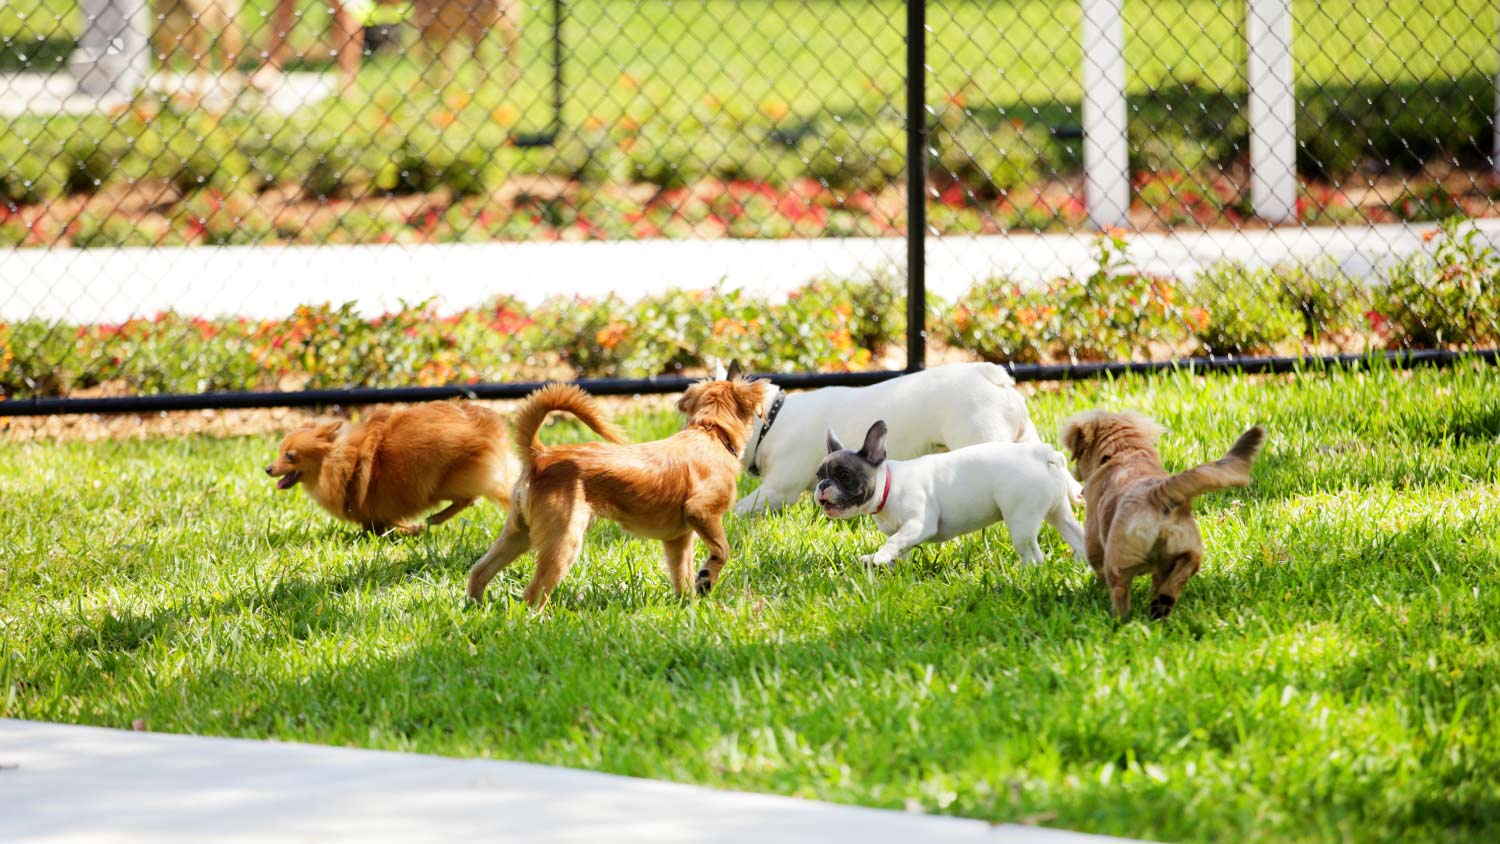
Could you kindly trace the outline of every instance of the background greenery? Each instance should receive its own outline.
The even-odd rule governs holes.
[[[511,142],[550,126],[549,3],[528,11],[520,78],[508,80],[496,48],[463,65],[450,86],[428,67],[400,54],[380,54],[365,63],[358,92],[324,101],[289,118],[258,114],[254,98],[213,116],[158,104],[107,120],[32,118],[12,121],[0,135],[0,194],[20,204],[127,181],[164,180],[180,188],[259,191],[273,184],[294,185],[313,196],[346,197],[447,189],[461,195],[489,190],[517,175],[551,174],[592,184],[645,183],[668,189],[706,178],[784,183],[806,175],[841,190],[880,190],[900,178],[903,158],[903,5],[896,2],[611,2],[567,3],[565,25],[567,98],[556,146],[522,148]],[[1436,1],[1294,3],[1301,172],[1308,176],[1343,176],[1358,168],[1402,172],[1432,161],[1487,166],[1500,10],[1485,0]],[[1049,131],[1078,126],[1081,61],[1077,3],[944,1],[929,8],[935,187],[955,182],[967,200],[986,200],[1079,168],[1080,146]],[[1132,158],[1137,170],[1204,173],[1196,193],[1212,192],[1212,174],[1243,159],[1247,149],[1244,3],[1126,2]],[[0,66],[45,66],[65,55],[79,24],[75,6],[63,0],[19,0],[0,10]],[[315,46],[327,16],[315,3],[294,38],[316,68],[326,66],[326,47]],[[252,0],[243,15],[246,28],[263,44],[270,0]],[[1065,216],[1055,203],[1041,223]],[[1245,204],[1237,185],[1227,207]],[[1021,213],[1012,224],[1039,223]]]

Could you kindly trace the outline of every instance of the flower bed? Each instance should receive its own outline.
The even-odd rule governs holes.
[[[905,330],[904,288],[894,275],[867,281],[819,281],[775,302],[734,290],[671,291],[642,300],[554,298],[532,308],[505,297],[485,307],[440,316],[427,303],[369,319],[349,306],[304,306],[287,320],[201,319],[166,313],[117,325],[71,325],[30,321],[0,325],[0,392],[7,398],[66,395],[92,390],[145,393],[452,384],[544,378],[638,376],[699,370],[710,360],[737,360],[754,371],[859,370],[895,365]],[[929,301],[934,342],[947,347],[933,358],[969,356],[997,361],[1153,360],[1191,354],[1300,353],[1390,347],[1474,347],[1500,342],[1500,256],[1453,220],[1428,233],[1434,253],[1411,255],[1372,288],[1318,266],[1257,270],[1222,264],[1185,281],[1135,271],[1124,258],[1125,234],[1114,230],[1096,239],[1097,269],[1086,277],[1030,286],[999,278],[976,286],[954,303]]]

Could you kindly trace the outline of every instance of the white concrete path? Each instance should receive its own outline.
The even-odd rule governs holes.
[[[286,115],[334,94],[336,81],[334,76],[311,73],[284,74],[269,93],[238,90],[216,77],[194,77],[181,74],[155,74],[146,85],[157,95],[192,94],[210,108],[227,108],[241,92],[256,109]],[[123,108],[130,103],[132,97],[114,92],[100,96],[78,93],[74,77],[66,73],[22,73],[0,73],[0,117],[14,117],[25,114],[45,115],[51,114],[83,115]]]
[[[283,317],[300,303],[355,301],[367,316],[436,296],[441,310],[461,309],[507,292],[531,302],[559,293],[597,297],[613,292],[632,298],[669,288],[706,288],[717,284],[775,296],[817,277],[853,277],[905,265],[905,243],[899,238],[843,239],[502,243],[402,246],[195,247],[74,250],[16,249],[0,252],[0,321],[36,317],[77,322],[116,322],[169,309],[197,316]],[[1420,235],[1434,226],[1385,225],[1132,235],[1129,255],[1142,270],[1184,277],[1225,258],[1256,266],[1328,258],[1353,275],[1367,278],[1396,257],[1424,247]],[[1092,239],[1086,233],[932,238],[928,246],[928,289],[951,299],[980,279],[1000,275],[1028,280],[1091,272]],[[1500,219],[1476,222],[1485,240],[1500,246]]]
[[[12,844],[128,842],[358,842],[495,841],[520,842],[731,842],[793,844],[800,842],[992,842],[996,844],[1103,844],[1121,839],[735,792],[526,764],[268,742],[144,733],[0,719],[0,840]]]

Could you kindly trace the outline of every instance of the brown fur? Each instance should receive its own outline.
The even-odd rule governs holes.
[[[663,542],[665,570],[678,594],[710,591],[730,554],[721,518],[734,503],[740,456],[765,397],[765,382],[733,381],[702,381],[689,388],[677,405],[688,418],[687,427],[667,439],[639,444],[621,444],[618,431],[606,422],[591,397],[573,385],[552,384],[531,395],[516,416],[517,442],[524,468],[513,495],[516,503],[499,538],[470,571],[468,597],[479,600],[491,578],[532,547],[537,548],[537,566],[524,597],[533,608],[540,609],[580,553],[584,532],[595,516],[611,519],[633,534]],[[609,441],[545,447],[535,437],[544,418],[553,410],[567,410]],[[709,559],[694,580],[692,545],[695,534],[709,547]]]
[[[442,524],[483,496],[505,506],[518,468],[507,447],[507,434],[502,418],[491,410],[467,403],[433,402],[411,406],[377,410],[353,427],[338,419],[308,422],[286,435],[273,462],[264,469],[270,476],[282,478],[286,489],[299,482],[311,498],[331,514],[381,534],[392,528],[411,535],[422,529],[409,521],[448,502],[448,506],[428,518],[428,525]],[[295,482],[283,480],[297,472]]]
[[[1251,465],[1266,438],[1262,428],[1254,427],[1245,432],[1223,458],[1169,477],[1154,446],[1163,429],[1151,420],[1136,414],[1093,411],[1070,418],[1063,427],[1062,440],[1074,459],[1079,479],[1083,481],[1086,510],[1085,537],[1088,557],[1095,574],[1110,589],[1112,610],[1119,619],[1129,618],[1132,579],[1149,572],[1154,580],[1149,610],[1153,619],[1168,616],[1184,586],[1200,567],[1204,547],[1190,508],[1194,498],[1208,491],[1249,485]]]

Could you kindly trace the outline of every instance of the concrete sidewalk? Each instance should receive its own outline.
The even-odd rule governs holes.
[[[281,318],[300,304],[353,301],[367,317],[435,296],[440,311],[455,311],[509,293],[531,304],[555,293],[599,297],[615,292],[629,300],[670,288],[703,289],[717,284],[775,297],[817,278],[856,278],[886,269],[904,270],[906,245],[902,238],[829,238],[796,240],[716,240],[337,246],[194,247],[0,250],[0,321],[37,317],[79,323],[116,323],[170,309],[188,315]],[[1219,260],[1234,260],[1255,266],[1328,259],[1354,277],[1370,278],[1396,258],[1424,247],[1420,234],[1435,227],[1429,224],[1197,231],[1129,236],[1129,256],[1141,270],[1186,278]],[[1092,238],[1088,233],[932,238],[928,239],[927,290],[951,300],[978,280],[1001,275],[1026,282],[1093,271]],[[1484,242],[1500,245],[1500,218],[1475,221]]]
[[[993,842],[997,844],[1100,844],[1121,839],[735,792],[527,764],[269,742],[145,733],[0,719],[0,842],[58,842],[357,841],[361,844],[420,841],[597,842],[860,842]]]

